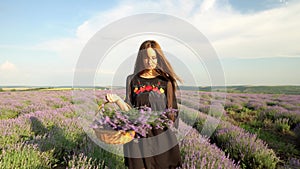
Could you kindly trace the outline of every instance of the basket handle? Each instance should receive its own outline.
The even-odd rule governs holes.
[[[98,109],[95,114],[95,116],[99,114],[98,113],[102,112],[102,108],[108,103],[111,103],[108,101],[104,102],[103,104],[99,105]]]

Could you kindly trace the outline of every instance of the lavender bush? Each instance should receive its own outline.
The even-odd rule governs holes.
[[[300,159],[296,158],[289,158],[287,163],[283,165],[285,166],[281,167],[279,168],[281,169],[299,169],[300,167]]]
[[[194,129],[192,129],[187,125],[184,122],[180,121],[179,125],[179,129],[183,134],[184,132],[184,138],[180,143],[181,151],[183,162],[183,168],[190,169],[190,168],[201,169],[213,169],[217,168],[217,169],[221,168],[228,169],[236,169],[240,168],[238,164],[233,161],[227,156],[226,157],[225,153],[221,150],[215,145],[210,144],[208,139],[200,135],[198,131]]]
[[[236,93],[227,93],[224,108],[228,114],[244,113],[243,115],[245,119],[243,120],[250,120],[246,112],[244,111],[250,110],[249,113],[256,112],[260,121],[264,121],[266,118],[270,119],[274,121],[280,118],[288,118],[291,128],[295,128],[296,124],[300,123],[300,95],[286,95],[282,94],[278,95],[274,94],[258,94]],[[211,93],[207,92],[198,92],[200,96],[193,96],[194,91],[185,91],[181,92],[184,93],[181,98],[182,104],[183,104],[191,108],[198,107],[201,112],[208,113],[209,107],[210,103],[213,99]],[[254,115],[249,114],[253,117]],[[205,95],[205,99],[203,98]]]
[[[218,127],[214,133],[212,138],[220,148],[224,150],[232,158],[240,162],[241,168],[275,168],[279,160],[273,150],[268,148],[266,143],[261,140],[257,138],[257,136],[227,122],[221,121]],[[181,116],[187,116],[184,114],[195,114],[198,119],[196,123],[196,127],[198,131],[202,131],[203,127],[204,121],[208,116],[190,108],[184,107],[186,106],[181,106]]]
[[[280,132],[285,133],[289,131],[290,130],[289,119],[287,118],[278,118],[280,119],[276,119],[274,124],[276,129]]]
[[[261,140],[254,134],[249,133],[238,127],[231,125],[227,123],[223,123],[217,131],[213,137],[215,137],[217,141],[217,145],[218,145],[228,153],[230,154],[230,156],[237,160],[240,160],[240,163],[243,168],[276,168],[276,164],[279,162],[279,158],[278,158],[273,150],[268,148],[267,144]]]
[[[70,92],[63,91],[61,92],[51,91],[53,92],[34,92],[35,95],[31,95],[30,92],[15,92],[12,94],[15,99],[21,103],[25,109],[36,100],[37,105],[42,105],[46,110],[40,111],[41,106],[39,106],[31,112],[22,113],[16,118],[9,119],[0,121],[0,148],[5,151],[12,150],[8,147],[16,147],[20,144],[35,145],[36,149],[29,151],[37,152],[38,160],[45,160],[40,152],[52,155],[48,158],[52,158],[50,166],[62,165],[65,166],[69,160],[68,155],[83,153],[96,160],[100,163],[105,159],[106,160],[105,164],[113,168],[124,168],[123,163],[121,159],[105,151],[88,139],[85,133],[82,129],[77,118],[78,116],[74,110],[77,105],[72,104],[70,97]],[[1,164],[0,167],[6,166],[7,159],[13,158],[7,152],[4,157],[0,159]],[[52,100],[51,97],[59,98],[62,103],[58,106],[53,106],[58,104],[57,102],[52,104],[50,100]],[[17,97],[19,93],[22,99],[24,97],[29,101],[25,103]],[[35,99],[38,97],[42,99],[39,100]],[[110,162],[111,158],[115,161]],[[25,156],[22,160],[26,160]],[[5,93],[4,94],[9,96],[9,94]],[[22,108],[20,106],[20,113]],[[18,164],[16,160],[16,165]]]
[[[97,161],[90,158],[81,153],[77,155],[73,155],[68,162],[68,167],[67,165],[66,169],[98,169],[105,168],[104,160],[102,163],[98,163]]]
[[[298,123],[294,129],[294,132],[297,138],[297,142],[299,147],[300,147],[300,123]]]
[[[1,150],[0,159],[0,168],[3,169],[12,169],[16,168],[20,169],[37,168],[51,168],[55,166],[51,166],[55,160],[53,157],[53,151],[44,152],[40,151],[37,145],[28,144],[24,143],[17,143],[19,144],[14,144],[6,147]]]
[[[92,128],[104,128],[110,129],[128,131],[135,131],[138,137],[145,137],[152,128],[161,129],[166,127],[171,128],[174,122],[167,117],[172,113],[174,114],[178,111],[174,109],[167,109],[163,112],[156,111],[152,111],[150,107],[142,107],[138,109],[134,108],[126,112],[105,108],[103,103],[102,108],[100,113],[100,117],[95,119]]]

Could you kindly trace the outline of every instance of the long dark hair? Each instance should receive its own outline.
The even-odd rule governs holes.
[[[178,86],[176,81],[182,82],[182,80],[177,76],[168,60],[166,58],[160,46],[156,41],[152,40],[147,40],[142,43],[139,49],[134,68],[134,75],[140,75],[145,72],[146,69],[143,60],[146,57],[148,57],[147,50],[149,48],[153,48],[156,53],[157,61],[157,65],[155,69],[156,72],[167,79],[168,80],[167,87],[167,107],[169,108],[173,108],[177,109],[177,103],[175,93]]]
[[[177,87],[177,81],[182,82],[182,81],[174,71],[171,65],[167,59],[166,58],[160,46],[156,41],[152,40],[147,40],[142,43],[139,49],[139,51],[136,60],[134,70],[134,74],[137,75],[141,74],[146,70],[144,65],[143,60],[146,56],[147,58],[147,49],[149,48],[153,48],[156,53],[157,57],[157,63],[156,72],[163,76],[172,82],[173,89],[176,89]]]

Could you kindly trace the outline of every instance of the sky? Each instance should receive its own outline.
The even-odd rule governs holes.
[[[49,1],[1,1],[0,8],[0,86],[55,86],[72,85],[77,63],[82,51],[91,38],[99,31],[120,19],[137,14],[154,13],[167,14],[181,19],[197,28],[206,38],[215,51],[221,63],[225,79],[225,85],[300,85],[299,73],[300,69],[300,35],[299,31],[300,23],[300,1],[294,0],[173,0],[142,1],[136,0],[85,1],[81,0],[75,1],[68,0],[64,1],[55,0]],[[196,66],[190,58],[191,53],[180,44],[176,44],[172,38],[155,34],[146,34],[142,35],[129,37],[108,53],[107,64],[99,67],[95,79],[95,85],[125,85],[126,73],[132,71],[135,53],[131,51],[126,54],[126,59],[122,63],[118,63],[118,58],[112,55],[123,55],[129,45],[133,51],[137,51],[141,42],[147,38],[157,40],[163,48],[170,56],[170,62],[184,81],[184,85],[194,85],[207,86],[212,85],[209,73],[205,69],[205,65],[200,63]],[[191,71],[188,75],[188,68],[196,67]],[[124,78],[118,79],[120,72]],[[191,79],[195,73],[196,80]],[[187,53],[183,58],[182,53]]]

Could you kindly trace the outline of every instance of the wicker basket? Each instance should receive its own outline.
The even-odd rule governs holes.
[[[109,144],[124,144],[128,142],[129,142],[134,139],[135,133],[134,131],[129,131],[117,130],[102,128],[93,128],[98,139],[103,142]],[[105,104],[109,103],[110,102],[105,102],[104,104],[98,107],[98,110],[95,115],[99,114],[97,113],[103,114],[102,109]],[[104,127],[103,125],[102,127]]]
[[[95,133],[98,139],[103,142],[109,144],[124,144],[128,142],[129,142],[134,139],[135,133],[134,131],[128,131],[118,130],[120,131],[106,129],[98,128],[94,128]]]

